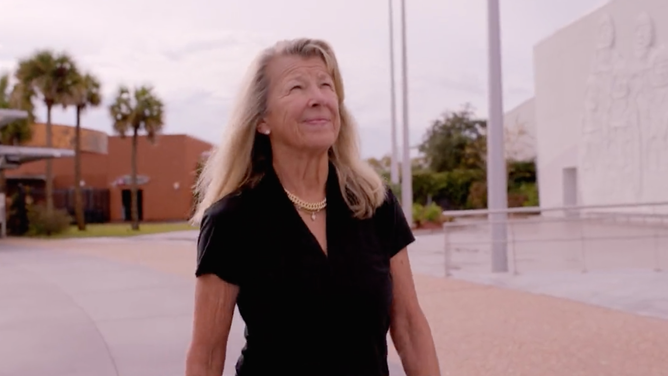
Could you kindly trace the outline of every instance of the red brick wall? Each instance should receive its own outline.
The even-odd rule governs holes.
[[[146,137],[140,136],[138,140],[138,157],[137,174],[149,177],[149,182],[139,187],[143,192],[143,220],[148,221],[188,220],[192,206],[192,186],[194,182],[194,170],[202,152],[209,150],[213,145],[186,135],[160,135],[155,144],[151,144]],[[123,219],[122,190],[131,188],[113,185],[117,178],[131,173],[131,138],[123,139],[117,136],[109,136],[108,141],[108,155],[82,153],[82,176],[86,186],[110,189],[110,212],[112,221],[118,221]],[[61,158],[53,160],[54,188],[59,189],[72,187],[74,183],[74,173],[73,158]],[[39,161],[22,165],[19,169],[7,171],[7,176],[45,175],[45,161]]]
[[[137,174],[149,177],[149,182],[139,187],[143,190],[143,200],[144,220],[148,221],[165,220],[184,220],[189,217],[192,200],[192,193],[193,173],[198,157],[197,150],[207,150],[212,146],[204,142],[182,135],[163,135],[158,137],[156,143],[152,144],[144,137],[140,137],[138,141],[138,153]],[[109,177],[112,181],[124,175],[129,175],[131,171],[131,138],[109,137]],[[130,188],[117,186],[111,188],[111,218],[115,220],[123,219],[121,190]]]

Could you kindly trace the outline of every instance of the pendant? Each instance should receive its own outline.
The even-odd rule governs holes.
[[[316,217],[316,213],[314,212],[312,212],[311,217],[312,221],[315,221]]]

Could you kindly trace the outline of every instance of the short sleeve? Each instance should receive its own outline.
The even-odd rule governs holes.
[[[197,244],[197,265],[195,274],[197,277],[207,274],[214,274],[226,282],[237,285],[241,283],[244,267],[242,248],[242,235],[239,223],[241,219],[236,215],[233,206],[226,198],[215,204],[205,212],[202,219]]]
[[[384,243],[390,258],[415,241],[415,238],[401,206],[398,200],[391,190],[388,187],[386,195],[386,200],[376,212],[376,220],[380,236]]]

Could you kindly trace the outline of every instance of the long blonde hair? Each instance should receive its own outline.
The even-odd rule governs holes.
[[[268,137],[258,134],[256,127],[266,111],[269,80],[267,76],[267,66],[275,56],[284,56],[319,57],[323,59],[332,77],[338,97],[341,124],[339,135],[329,152],[329,157],[336,169],[342,194],[346,203],[356,218],[369,218],[384,201],[386,192],[382,179],[360,156],[356,124],[344,104],[344,93],[343,84],[337,60],[329,44],[321,40],[303,38],[286,41],[282,41],[260,53],[250,67],[242,85],[220,145],[212,151],[203,168],[195,187],[195,194],[200,198],[191,222],[198,225],[205,211],[218,200],[247,186],[252,186],[260,180],[271,162],[271,149]]]

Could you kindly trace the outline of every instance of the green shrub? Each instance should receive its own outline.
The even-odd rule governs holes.
[[[467,203],[471,185],[475,182],[484,179],[484,172],[477,170],[467,170],[462,169],[446,172],[440,172],[436,173],[427,171],[421,171],[413,173],[413,192],[414,202],[424,205],[432,201],[437,203],[442,207],[454,210],[465,209],[468,207]]]
[[[442,214],[443,210],[439,205],[435,203],[431,203],[425,206],[419,203],[413,203],[413,220],[416,226],[419,227],[427,223],[436,223],[440,224],[444,222],[445,219]]]
[[[429,198],[433,196],[436,192],[436,188],[438,173],[428,172],[430,171],[416,171],[418,172],[413,172],[412,179],[413,197],[413,201],[422,205],[424,205],[428,202]]]
[[[487,185],[485,181],[477,181],[471,184],[469,192],[467,199],[467,206],[472,209],[482,209],[487,208]]]
[[[28,208],[26,201],[25,193],[18,192],[11,196],[9,208],[7,212],[7,230],[9,234],[17,236],[23,236],[29,231]]]
[[[28,211],[29,230],[29,234],[34,235],[55,235],[63,232],[67,230],[72,222],[72,217],[64,210],[54,209],[50,215],[44,206],[40,205],[32,205]]]
[[[434,203],[432,203],[423,208],[423,216],[425,221],[428,222],[439,223],[439,224],[443,222],[442,218],[443,216],[442,212],[443,212],[442,208],[438,205]]]
[[[520,192],[509,192],[508,195],[508,206],[509,208],[513,208],[525,206],[525,202],[527,201],[527,196]]]
[[[539,206],[539,198],[538,189],[535,183],[525,183],[520,186],[519,191],[527,198],[522,206],[533,207]]]
[[[447,184],[442,191],[443,196],[450,205],[452,209],[459,210],[471,208],[468,202],[471,188],[474,184],[485,181],[485,175],[483,171],[477,170],[455,170],[448,173],[446,182]]]
[[[507,165],[508,181],[508,188],[509,192],[520,192],[522,186],[526,184],[535,184],[537,175],[536,172],[536,166],[535,161],[508,161]]]
[[[425,209],[423,205],[419,203],[414,203],[412,209],[413,221],[415,225],[415,226],[419,227],[421,224],[425,222]]]

